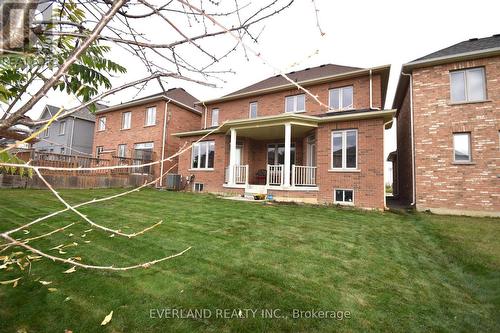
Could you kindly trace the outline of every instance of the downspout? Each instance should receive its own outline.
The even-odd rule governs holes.
[[[372,69],[370,69],[369,72],[369,106],[370,110],[380,110],[380,108],[376,107],[378,108],[373,107],[373,91],[372,74]]]
[[[415,155],[414,132],[414,121],[413,98],[413,79],[412,74],[408,74],[401,71],[401,74],[404,75],[409,76],[410,80],[409,84],[410,94],[410,128],[411,138],[412,170],[412,201],[411,206],[414,206],[416,203],[416,185],[415,162]]]
[[[74,132],[76,117],[73,116],[73,120],[72,125],[71,132],[70,147],[69,145],[70,150],[69,154],[72,155],[73,155],[73,146]]]
[[[165,104],[164,113],[163,131],[162,136],[162,144],[161,157],[160,170],[160,174],[159,187],[163,187],[163,176],[162,178],[164,167],[165,147],[166,134],[167,130],[167,127],[168,103],[172,100],[168,99]]]
[[[204,129],[208,128],[207,127],[207,122],[208,110],[204,102],[202,102],[204,109]]]
[[[385,173],[386,175],[385,163],[386,161],[384,157],[384,154],[382,154],[383,158],[383,190],[384,206],[384,210],[387,210],[388,208],[386,202],[385,184]],[[393,122],[393,119],[391,119],[383,124],[383,131],[385,131],[386,125]]]

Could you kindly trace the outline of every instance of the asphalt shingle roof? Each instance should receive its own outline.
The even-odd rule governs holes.
[[[453,45],[424,56],[413,61],[412,62],[427,60],[430,60],[436,58],[451,56],[471,52],[485,50],[500,47],[500,34],[497,34],[490,37],[482,38],[473,38]]]
[[[320,66],[309,68],[303,70],[286,73],[289,78],[297,82],[331,76],[350,72],[363,69],[362,68],[330,64],[326,64]],[[289,84],[290,82],[280,75],[276,75],[248,86],[224,96],[225,97],[254,91],[258,90],[271,88],[283,85]]]

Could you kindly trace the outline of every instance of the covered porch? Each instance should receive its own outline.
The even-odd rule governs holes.
[[[316,159],[316,134],[317,122],[299,121],[278,122],[266,123],[258,122],[241,126],[233,126],[229,129],[228,164],[225,170],[225,180],[224,187],[234,188],[289,189],[298,189],[302,190],[317,189],[316,176],[317,172]]]

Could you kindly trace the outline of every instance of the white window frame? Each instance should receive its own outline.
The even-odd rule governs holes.
[[[354,86],[352,85],[348,85],[350,86],[346,86],[334,88],[329,89],[329,101],[328,105],[330,110],[337,111],[350,110],[354,109]],[[343,106],[343,98],[344,90],[348,88],[352,88],[352,103],[350,106],[346,107]],[[335,110],[332,106],[332,92],[336,90],[340,91],[339,92],[339,108]]]
[[[126,157],[126,149],[127,145],[125,144],[119,144],[117,149],[117,153],[118,157]],[[123,155],[119,154],[121,153],[121,149],[123,146]]]
[[[99,158],[100,154],[104,152],[104,146],[96,146],[96,157]]]
[[[333,193],[333,200],[335,204],[346,205],[354,205],[355,201],[355,193],[354,189],[344,188],[334,188]],[[345,191],[352,191],[352,202],[349,202],[345,201],[345,195]],[[336,198],[336,191],[343,191],[343,199],[344,201],[337,201]]]
[[[66,121],[61,121],[59,124],[59,135],[61,135],[61,136],[65,134],[66,125]]]
[[[194,183],[193,184],[193,191],[196,192],[203,192],[204,190],[204,183],[196,182]],[[201,191],[200,189],[201,186]],[[198,186],[198,190],[197,188]]]
[[[486,74],[484,67],[472,67],[474,68],[469,68],[458,70],[453,70],[449,72],[450,92],[450,101],[453,103],[462,103],[479,102],[487,100]],[[484,99],[469,99],[469,89],[468,85],[467,72],[471,71],[475,71],[479,69],[482,73],[483,79],[483,87]],[[465,99],[463,100],[453,100],[452,95],[452,75],[457,73],[462,73],[464,81]]]
[[[193,144],[192,148],[191,161],[191,168],[189,169],[196,170],[214,170],[215,162],[215,141],[213,140],[209,140],[205,141],[201,141]],[[196,151],[200,157],[201,156],[201,152],[202,146],[206,146],[206,154],[205,165],[204,167],[200,167],[199,159],[198,162],[198,166],[196,167],[193,166],[195,153]],[[209,148],[211,143],[213,143],[214,151],[214,166],[212,167],[208,167],[209,155]]]
[[[43,132],[43,137],[45,137],[45,138],[50,136],[50,126],[48,126]]]
[[[250,102],[249,105],[249,118],[252,119],[257,118],[258,116],[258,102],[256,101],[252,102]],[[255,114],[253,117],[252,114],[252,105],[255,105]]]
[[[359,160],[359,146],[358,129],[348,129],[346,130],[336,130],[332,131],[330,145],[331,143],[330,156],[331,162],[330,164],[331,170],[338,171],[347,171],[358,170]],[[355,167],[346,167],[347,161],[347,132],[356,132],[356,163]],[[333,166],[333,151],[334,143],[333,145],[334,134],[342,134],[342,167],[338,168]]]
[[[219,108],[213,108],[211,111],[211,125],[212,127],[220,125],[219,124],[219,116],[220,112]],[[214,114],[216,114],[216,117],[214,117]]]
[[[471,163],[472,161],[472,140],[471,133],[469,132],[454,132],[453,135],[453,162],[458,164],[463,163]],[[463,135],[467,136],[468,140],[468,160],[456,160],[455,149],[455,138],[456,136],[460,136]]]
[[[106,117],[99,117],[98,122],[98,131],[104,131],[106,128]]]
[[[285,101],[284,112],[287,113],[297,113],[306,112],[306,98],[305,94],[299,94],[295,95],[287,96],[285,97]],[[303,96],[304,98],[304,109],[302,110],[297,110],[297,101],[299,96]],[[287,102],[289,99],[293,99],[293,110],[291,111],[287,111]]]
[[[156,106],[152,106],[154,107],[150,107],[146,108],[145,115],[145,125],[143,126],[152,126],[156,125]]]
[[[122,124],[121,129],[123,130],[130,129],[131,127],[131,117],[132,113],[129,111],[122,113]],[[128,124],[127,124],[125,120],[126,120],[126,115],[128,115]],[[128,125],[129,126],[127,128],[126,125]]]

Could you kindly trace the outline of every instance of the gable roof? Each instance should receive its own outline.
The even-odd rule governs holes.
[[[84,108],[82,109],[65,116],[59,118],[59,120],[69,117],[74,117],[76,118],[85,120],[95,122],[95,115],[88,108]],[[41,114],[40,119],[48,119],[51,117],[60,110],[60,107],[55,106],[47,104],[43,113]],[[108,106],[102,105],[104,104],[95,103],[97,110],[101,110],[106,108]]]
[[[496,34],[489,37],[481,38],[472,38],[468,40],[460,42],[450,46],[421,57],[403,65],[393,103],[393,108],[399,109],[406,94],[410,81],[408,76],[402,73],[411,73],[413,69],[449,63],[457,61],[461,61],[500,55],[500,34]]]
[[[200,113],[200,111],[196,108],[196,104],[199,102],[198,99],[190,94],[182,88],[172,88],[164,92],[159,93],[143,97],[136,99],[123,103],[111,106],[105,109],[97,111],[96,113],[103,113],[142,104],[159,100],[167,100],[189,111],[196,113]]]
[[[295,71],[285,74],[291,79],[302,86],[322,83],[345,78],[367,75],[372,71],[375,74],[381,74],[382,78],[382,98],[384,103],[390,69],[390,65],[368,68],[363,68],[331,64],[326,64],[315,67],[309,68],[299,71]],[[280,75],[275,75],[216,99],[208,100],[200,103],[210,104],[244,97],[248,97],[261,94],[290,89],[296,86]]]

